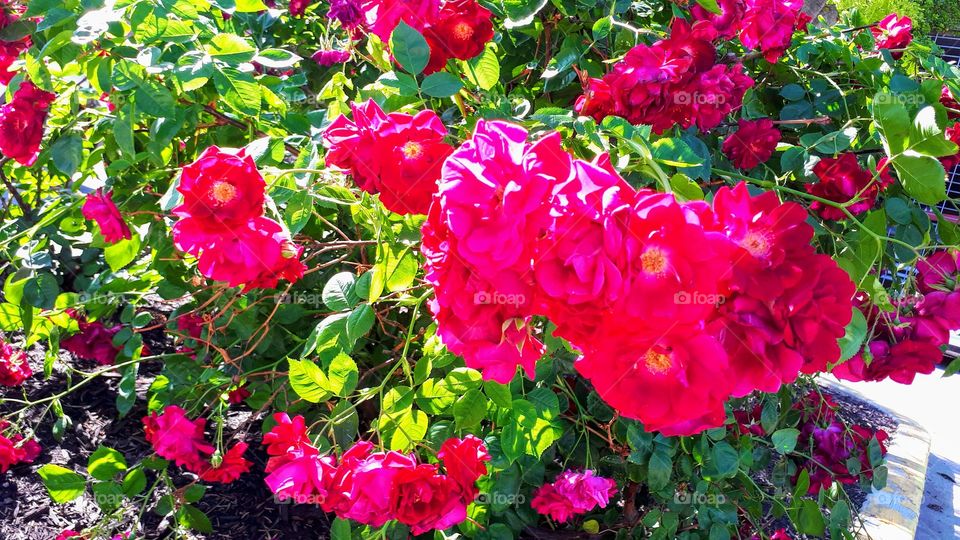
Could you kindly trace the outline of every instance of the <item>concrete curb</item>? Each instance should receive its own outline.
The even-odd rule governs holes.
[[[857,538],[863,540],[913,540],[916,534],[923,496],[931,444],[930,434],[913,420],[887,408],[883,405],[867,398],[856,390],[841,383],[822,378],[817,381],[832,392],[844,394],[870,404],[896,419],[898,426],[888,447],[886,462],[888,473],[887,486],[882,490],[872,490],[860,510],[859,515],[863,522],[863,527],[857,531]]]

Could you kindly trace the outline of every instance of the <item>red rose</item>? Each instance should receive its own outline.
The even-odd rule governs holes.
[[[747,170],[752,169],[758,165],[769,160],[781,138],[781,132],[774,127],[771,120],[765,118],[756,120],[739,119],[738,124],[738,130],[727,137],[723,144],[723,152],[737,168]]]
[[[353,121],[341,115],[328,128],[324,134],[324,144],[328,148],[327,163],[347,170],[361,190],[374,194],[379,193],[381,201],[387,209],[400,214],[426,214],[437,186],[444,160],[453,152],[453,147],[442,140],[448,132],[439,117],[431,110],[422,111],[413,116],[399,113],[385,114],[374,100],[353,106]]]
[[[16,73],[9,70],[12,65],[18,58],[21,53],[29,48],[31,44],[31,40],[29,36],[17,41],[7,42],[9,41],[0,41],[0,84],[9,85]]]
[[[22,351],[14,349],[14,348],[0,339],[0,385],[12,387],[17,386],[21,384],[32,375],[32,371],[29,365],[27,357]]]
[[[951,119],[960,119],[960,104],[953,96],[950,90],[947,86],[943,86],[940,101],[942,105],[948,109],[948,117]]]
[[[178,216],[195,218],[213,230],[221,230],[223,226],[242,224],[263,214],[265,182],[252,158],[243,150],[233,151],[211,146],[205,150],[195,162],[183,168],[177,189],[183,197],[183,203],[172,210]]]
[[[948,173],[955,167],[960,164],[960,148],[957,153],[952,155],[941,158],[941,162]],[[945,132],[945,137],[952,142],[956,144],[960,147],[960,123],[956,123],[949,127]]]
[[[130,230],[112,199],[112,191],[104,193],[103,189],[99,189],[88,195],[82,208],[82,213],[85,219],[95,221],[100,228],[105,242],[112,244],[132,237]]]
[[[402,468],[393,476],[389,512],[396,520],[410,526],[412,535],[418,535],[431,530],[443,530],[465,521],[467,502],[463,498],[454,480],[438,473],[435,465],[422,464],[411,468]]]
[[[474,0],[448,0],[441,8],[437,21],[427,29],[425,35],[431,50],[429,63],[424,72],[428,74],[442,69],[449,58],[468,60],[483,52],[485,44],[493,38],[494,33],[492,21],[492,13]]]
[[[49,106],[56,98],[55,94],[43,91],[28,81],[21,84],[11,101],[0,108],[0,152],[6,157],[15,160],[25,166],[31,166],[36,162],[44,130],[44,125],[48,112]]]
[[[482,440],[472,435],[467,435],[463,439],[451,438],[446,440],[441,447],[437,455],[442,462],[448,476],[457,482],[466,499],[471,500],[477,495],[478,491],[475,484],[478,478],[487,474],[487,469],[483,462],[490,461],[491,458]]]
[[[807,192],[813,195],[839,203],[845,203],[856,197],[860,197],[846,209],[854,215],[864,213],[874,205],[881,185],[873,179],[873,175],[858,163],[856,155],[848,152],[843,154],[838,158],[823,158],[814,167],[814,175],[818,177],[819,182],[805,185]],[[847,215],[838,208],[813,200],[810,207],[826,220],[843,220]]]
[[[237,479],[242,474],[248,472],[253,463],[244,458],[243,455],[247,448],[247,443],[239,442],[229,449],[222,457],[220,464],[216,466],[206,462],[199,464],[194,464],[194,472],[198,475],[201,480],[209,482],[230,483]]]
[[[876,26],[872,27],[871,31],[876,41],[876,45],[878,49],[885,49],[892,50],[892,57],[899,58],[903,55],[903,51],[897,51],[908,46],[911,42],[913,38],[912,33],[912,20],[908,17],[900,17],[896,14],[892,13],[879,22]]]

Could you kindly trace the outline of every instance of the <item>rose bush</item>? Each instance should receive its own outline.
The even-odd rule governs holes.
[[[136,517],[153,509],[178,536],[212,531],[213,522],[198,506],[206,487],[253,477],[283,502],[314,506],[331,515],[331,536],[507,538],[557,529],[651,538],[851,538],[859,521],[845,485],[884,486],[887,432],[852,423],[815,384],[820,376],[908,384],[940,363],[951,330],[960,327],[960,234],[945,183],[946,169],[960,163],[960,70],[913,40],[911,21],[896,14],[875,22],[847,13],[832,27],[794,0],[605,1],[349,0],[57,1],[5,2],[0,20],[0,63],[9,73],[0,120],[0,278],[0,472],[40,475],[54,503],[66,503],[91,489],[104,512],[59,537],[151,538],[157,534]],[[75,435],[60,401],[89,384],[115,386],[117,422],[134,422],[150,455],[143,459],[100,445],[83,468],[49,464],[49,444]]]

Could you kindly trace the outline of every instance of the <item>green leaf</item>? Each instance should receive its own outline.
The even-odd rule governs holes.
[[[142,492],[146,487],[147,479],[145,474],[141,468],[136,468],[129,471],[125,476],[122,485],[122,492],[128,497],[134,497]]]
[[[136,386],[139,364],[133,364],[122,368],[122,375],[118,387],[118,391],[116,399],[116,406],[121,417],[125,416],[129,413],[136,401]]]
[[[287,69],[294,66],[299,63],[303,58],[289,51],[282,49],[272,48],[261,51],[254,59],[254,62],[271,69]]]
[[[422,91],[429,96],[433,97],[442,98],[450,97],[459,92],[463,85],[459,78],[447,72],[438,72],[427,76],[423,81],[421,85]]]
[[[422,72],[428,63],[430,55],[430,49],[426,40],[420,33],[402,20],[391,34],[390,43],[391,52],[400,66],[409,73],[418,74]]]
[[[736,476],[739,466],[739,453],[730,444],[725,441],[721,441],[715,444],[711,452],[711,456],[710,465],[712,466],[709,476],[719,478],[731,478]],[[704,476],[708,476],[705,471]]]
[[[117,272],[135,260],[140,251],[141,243],[139,235],[134,233],[130,239],[126,239],[110,245],[104,248],[104,256],[107,263],[113,272]]]
[[[231,67],[222,67],[214,71],[213,78],[215,88],[228,106],[235,111],[241,114],[257,118],[260,114],[262,97],[259,85],[251,74],[243,72]]]
[[[204,512],[192,505],[184,505],[177,511],[177,520],[180,525],[204,533],[211,533],[213,530],[211,522]]]
[[[715,14],[722,14],[722,11],[718,4],[717,0],[696,0],[697,4],[699,5],[708,11]],[[712,540],[712,532],[711,534],[711,540]]]
[[[175,117],[175,102],[173,97],[166,87],[154,81],[141,79],[135,79],[136,89],[134,93],[134,98],[137,108],[144,113],[156,117]]]
[[[537,13],[547,5],[547,0],[500,0],[506,15],[504,23],[504,27],[508,29],[525,26],[532,23]]]
[[[57,297],[60,293],[60,289],[57,280],[53,275],[46,273],[41,273],[35,277],[27,280],[23,288],[22,299],[32,306],[41,309],[52,309],[55,305]]]
[[[895,157],[892,162],[907,193],[923,204],[936,204],[946,199],[946,173],[940,161],[933,157],[922,155],[908,151]]]
[[[57,169],[61,171],[65,176],[71,177],[76,173],[83,159],[83,139],[78,135],[73,134],[61,137],[55,142],[51,148],[51,152],[52,160]]]
[[[411,408],[389,417],[386,427],[380,428],[389,433],[389,449],[397,451],[408,451],[417,443],[422,441],[427,432],[429,424],[429,418],[424,412]]]
[[[47,464],[40,467],[37,472],[40,476],[51,498],[57,503],[65,503],[75,499],[85,492],[86,482],[84,477],[70,470],[58,465],[52,464]]]
[[[798,532],[819,537],[823,535],[825,528],[825,522],[824,517],[816,501],[811,499],[801,499],[800,504],[795,523]]]
[[[268,10],[268,6],[261,0],[236,0],[236,4],[234,11],[238,13],[256,13]]]
[[[476,85],[483,90],[491,90],[499,82],[500,74],[500,62],[492,46],[487,46],[480,55],[466,62],[466,67],[463,71],[468,81]]]
[[[284,220],[287,224],[291,234],[298,234],[308,224],[313,214],[313,198],[308,190],[302,190],[296,192],[288,201],[284,213]]]
[[[648,461],[648,481],[650,489],[654,491],[658,491],[666,487],[669,483],[673,468],[672,460],[669,454],[665,448],[658,445]]]
[[[356,283],[356,279],[352,273],[348,272],[341,272],[333,276],[328,280],[323,289],[322,296],[323,303],[330,309],[334,311],[344,311],[353,307],[360,300],[354,292]]]
[[[344,519],[336,518],[331,525],[330,532],[330,540],[352,540],[351,525],[349,521]]]
[[[479,390],[473,389],[462,395],[455,403],[453,409],[454,418],[458,427],[462,429],[468,429],[473,427],[479,425],[480,421],[486,416],[487,400]]]
[[[867,321],[862,313],[859,309],[852,308],[853,316],[851,321],[845,329],[845,335],[838,340],[841,348],[841,362],[851,358],[860,351],[867,335],[868,327]]]
[[[504,408],[510,408],[512,404],[512,394],[508,385],[498,383],[495,381],[489,380],[483,382],[483,392],[497,405]]]
[[[364,303],[360,305],[351,312],[346,321],[346,326],[347,340],[352,344],[365,335],[373,328],[376,318],[373,310],[369,304]]]
[[[331,385],[323,371],[313,362],[304,358],[304,360],[289,360],[289,377],[290,383],[293,389],[301,398],[312,403],[318,403],[327,399],[330,395],[329,389]]]
[[[354,360],[349,356],[340,351],[331,361],[328,371],[328,387],[330,391],[339,396],[344,397],[348,396],[356,387],[359,375],[357,366]]]
[[[116,474],[127,470],[127,464],[123,455],[115,449],[109,448],[101,445],[92,453],[88,459],[87,471],[93,477],[99,480],[105,481],[113,479]]]
[[[242,37],[236,34],[230,33],[221,33],[214,36],[211,40],[205,47],[206,52],[213,58],[234,66],[242,63],[249,62],[256,56],[256,49],[251,45]]]
[[[795,449],[800,432],[796,429],[792,428],[784,428],[773,433],[771,438],[775,450],[781,454],[787,454],[791,452]]]

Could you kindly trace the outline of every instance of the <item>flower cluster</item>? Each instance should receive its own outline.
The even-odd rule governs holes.
[[[695,21],[704,21],[714,29],[717,38],[730,39],[738,37],[746,49],[759,50],[768,62],[774,63],[779,59],[790,44],[794,31],[805,27],[810,18],[801,12],[803,2],[798,0],[721,0],[717,3],[721,13],[715,14],[696,4],[690,11]]]
[[[890,50],[892,55],[895,59],[899,59],[903,54],[902,49],[906,48],[912,41],[912,20],[908,17],[901,17],[894,13],[891,13],[870,29],[875,39],[877,48]]]
[[[431,306],[443,344],[489,379],[507,383],[520,365],[531,376],[544,347],[532,334],[531,317],[546,316],[557,326],[554,334],[567,340],[584,355],[575,365],[606,402],[625,415],[667,435],[688,434],[723,425],[725,399],[758,390],[771,391],[805,373],[821,371],[841,355],[837,343],[852,315],[853,283],[829,256],[816,254],[809,242],[814,234],[801,205],[780,202],[772,192],[752,198],[743,184],[717,191],[712,208],[702,201],[679,203],[669,194],[633,189],[614,172],[606,158],[590,164],[566,154],[555,132],[529,144],[525,129],[508,123],[480,121],[473,136],[445,162],[439,192],[423,229],[424,277],[436,290]]]
[[[764,118],[756,120],[739,119],[738,124],[738,129],[724,140],[722,147],[724,154],[728,157],[735,167],[746,170],[752,169],[758,165],[769,160],[781,139],[781,133],[774,126],[770,119]]]
[[[485,44],[493,38],[492,12],[473,0],[399,0],[367,0],[364,4],[367,28],[387,44],[392,33],[401,20],[424,35],[430,49],[429,62],[424,72],[429,74],[443,69],[449,59],[469,60],[483,52]]]
[[[956,251],[939,251],[918,262],[917,270],[918,297],[909,297],[896,300],[893,305],[898,309],[895,313],[885,313],[861,295],[861,308],[873,333],[863,351],[834,368],[832,372],[839,378],[852,381],[880,381],[888,378],[902,384],[912,384],[916,374],[931,374],[943,357],[942,348],[949,343],[950,331],[960,327],[960,291],[957,286],[960,275]]]
[[[9,85],[16,73],[10,69],[21,53],[31,47],[32,38],[28,35],[17,39],[9,41],[5,39],[0,41],[0,84]],[[5,29],[19,20],[26,9],[26,3],[4,2],[0,7],[0,30]]]
[[[243,442],[237,443],[221,455],[205,440],[204,433],[206,420],[201,418],[191,421],[182,408],[175,406],[168,406],[159,414],[154,412],[142,419],[146,440],[151,444],[158,455],[175,463],[198,475],[201,480],[212,482],[230,483],[249,470],[253,464],[243,457],[248,445]]]
[[[19,434],[14,434],[8,437],[3,435],[3,432],[11,425],[0,418],[0,473],[6,473],[10,467],[22,463],[32,463],[40,454],[41,448],[37,442],[33,439],[25,439]]]
[[[838,203],[854,202],[845,208],[853,215],[862,214],[873,207],[880,192],[887,188],[894,181],[888,169],[880,165],[886,174],[875,175],[860,165],[855,154],[851,152],[841,154],[839,158],[821,158],[812,171],[819,181],[805,185],[806,191],[812,195]],[[818,201],[812,201],[810,207],[825,220],[842,220],[848,216],[841,209]]]
[[[281,278],[293,283],[301,278],[306,267],[299,259],[303,248],[292,242],[289,234],[281,224],[264,216],[265,182],[251,157],[244,150],[230,151],[211,146],[195,162],[183,168],[177,189],[183,198],[182,204],[173,209],[173,213],[181,218],[173,227],[173,239],[177,248],[198,258],[198,268],[203,275],[213,280],[226,282],[232,287],[243,285],[245,290],[257,288],[274,288]]]
[[[947,128],[945,132],[945,137],[958,146],[958,150],[955,154],[941,158],[941,162],[948,173],[955,167],[960,164],[960,121]]]
[[[955,120],[960,119],[960,105],[947,86],[943,86],[942,88],[940,101],[943,106],[947,108],[948,118]]]
[[[614,495],[617,491],[616,483],[611,479],[595,476],[593,471],[589,470],[581,472],[566,470],[558,476],[554,482],[541,486],[535,493],[531,503],[532,508],[542,515],[546,515],[559,522],[565,522],[574,516],[588,512],[597,507],[604,508],[608,505],[610,497]]]
[[[60,345],[63,349],[72,353],[81,360],[93,361],[100,365],[113,365],[117,356],[122,349],[113,344],[113,338],[122,329],[122,325],[107,326],[99,321],[89,322],[82,316],[71,310],[67,313],[78,322],[79,332],[61,341]]]
[[[807,470],[810,480],[808,494],[814,495],[831,486],[834,480],[844,484],[855,484],[861,474],[867,479],[872,479],[875,464],[871,463],[869,448],[872,439],[877,441],[880,458],[887,453],[884,443],[890,437],[882,428],[875,431],[859,425],[847,425],[836,416],[837,405],[831,398],[812,391],[793,407],[801,411],[801,419],[799,427],[801,445],[809,445],[809,457],[801,459],[798,470]],[[860,465],[851,470],[849,458],[856,458]]]
[[[88,194],[81,210],[85,219],[95,221],[100,228],[104,241],[111,244],[133,237],[130,230],[112,199],[112,191],[104,193],[102,188]]]
[[[18,386],[28,379],[33,373],[29,365],[27,357],[25,353],[0,339],[0,385],[11,387]]]
[[[41,90],[29,81],[24,81],[19,87],[11,100],[0,108],[0,152],[6,157],[12,159],[25,166],[32,166],[37,160],[44,131],[44,127],[50,106],[56,98],[55,94]]]
[[[291,419],[286,413],[278,413],[273,416],[276,424],[263,438],[269,456],[266,483],[281,501],[290,499],[298,503],[313,503],[341,518],[376,527],[393,519],[408,525],[415,536],[431,530],[443,530],[466,520],[466,507],[477,495],[476,480],[487,473],[484,463],[490,459],[483,442],[470,435],[462,439],[451,438],[444,442],[437,455],[446,472],[441,475],[439,465],[419,463],[413,456],[395,452],[374,452],[373,443],[358,442],[339,456],[321,454],[309,438],[303,417],[297,416]]]
[[[434,111],[426,110],[413,115],[398,113],[386,114],[373,99],[361,104],[352,104],[353,121],[341,115],[325,131],[323,139],[328,151],[326,158],[328,164],[347,170],[360,189],[371,194],[379,194],[381,202],[387,209],[400,214],[426,214],[433,195],[436,191],[442,164],[454,149],[443,140],[448,131]]]
[[[634,47],[602,79],[592,78],[584,95],[578,99],[575,108],[579,114],[593,117],[598,121],[610,115],[620,116],[635,124],[650,124],[655,132],[661,133],[677,125],[685,129],[694,125],[705,131],[716,127],[728,114],[741,106],[744,94],[755,82],[745,74],[742,64],[729,65],[717,63],[716,50],[711,40],[715,33],[709,24],[699,23],[691,26],[681,19],[675,19],[672,25],[670,37],[648,45],[641,44]]]

